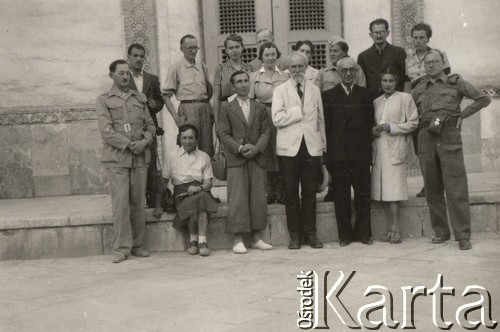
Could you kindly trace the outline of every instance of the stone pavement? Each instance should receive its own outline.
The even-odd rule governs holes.
[[[293,252],[282,247],[266,252],[251,250],[245,255],[234,255],[228,250],[215,250],[210,257],[190,256],[183,252],[155,253],[149,258],[132,258],[120,264],[112,264],[110,255],[75,258],[13,261],[0,261],[0,331],[52,331],[103,331],[212,331],[216,332],[231,331],[298,331],[296,324],[299,299],[297,275],[302,270],[315,270],[322,281],[324,271],[331,271],[332,278],[328,288],[332,287],[340,271],[347,275],[357,271],[340,297],[354,318],[361,306],[380,299],[379,295],[364,298],[363,293],[369,285],[376,284],[387,287],[394,296],[394,319],[402,321],[402,286],[426,286],[428,290],[435,285],[438,274],[444,274],[444,286],[455,287],[455,296],[444,296],[444,319],[455,323],[451,331],[463,330],[456,323],[455,312],[460,305],[470,303],[478,299],[476,295],[463,298],[461,294],[467,285],[481,285],[491,294],[492,318],[500,321],[500,254],[500,233],[490,232],[473,235],[473,250],[459,251],[454,241],[439,245],[430,244],[427,238],[409,239],[398,245],[376,242],[372,247],[357,243],[341,248],[335,243],[327,244],[324,249],[316,250],[306,247]],[[432,297],[417,297],[415,308],[415,331],[440,331],[432,322]],[[331,308],[327,315],[330,331],[352,331],[339,321]],[[479,317],[477,309],[470,316],[470,320]],[[381,316],[379,310],[370,317],[374,320]],[[390,330],[383,326],[380,331]],[[488,330],[480,326],[479,331]]]

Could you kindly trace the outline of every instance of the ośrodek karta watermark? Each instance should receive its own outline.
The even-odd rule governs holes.
[[[450,286],[444,286],[444,276],[438,273],[435,285],[429,289],[425,286],[402,286],[402,308],[403,316],[401,321],[395,320],[394,315],[395,305],[392,292],[383,285],[369,285],[361,296],[372,299],[377,296],[373,302],[362,305],[355,313],[353,309],[348,309],[340,298],[343,291],[348,287],[357,272],[353,271],[347,276],[341,271],[336,279],[331,278],[330,271],[325,271],[321,286],[318,275],[315,271],[302,271],[296,276],[299,283],[297,290],[301,295],[297,322],[297,326],[302,329],[330,329],[328,321],[329,315],[334,315],[343,324],[352,329],[365,329],[376,330],[384,326],[394,329],[416,329],[415,322],[415,300],[420,297],[429,297],[432,304],[432,321],[435,326],[443,330],[451,330],[455,323],[444,318],[445,296],[455,297],[455,288]],[[488,290],[478,285],[467,285],[461,294],[465,303],[455,310],[455,322],[463,329],[474,330],[482,326],[493,329],[499,324],[491,316],[491,296]],[[471,313],[479,314],[480,320],[471,319]],[[323,292],[319,293],[322,286]]]

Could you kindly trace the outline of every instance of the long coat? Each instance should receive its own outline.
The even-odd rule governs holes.
[[[390,132],[387,141],[391,158],[391,164],[395,165],[406,162],[409,152],[411,136],[409,134],[417,128],[418,124],[418,117],[417,108],[410,94],[396,91],[391,98],[396,104],[385,113],[385,122],[390,125]],[[375,122],[378,123],[381,121],[384,111],[384,95],[383,95],[374,100],[375,116]],[[377,140],[373,141],[373,164],[377,156]]]

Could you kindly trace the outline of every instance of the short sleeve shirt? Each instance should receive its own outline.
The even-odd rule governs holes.
[[[264,66],[261,69],[257,71],[252,73],[250,79],[250,90],[249,97],[254,98],[257,102],[264,103],[271,103],[275,87],[279,86],[288,80],[289,76],[287,73],[283,72],[276,67],[270,80],[266,73]]]
[[[180,62],[169,68],[165,84],[162,92],[166,94],[170,93],[174,93],[177,100],[181,101],[198,100],[208,99],[207,90],[207,68],[201,63],[197,62],[194,64],[189,63],[184,57]]]
[[[214,86],[221,86],[221,97],[228,97],[234,94],[231,87],[230,78],[233,73],[239,70],[249,73],[253,72],[251,64],[242,64],[241,69],[235,69],[232,65],[231,61],[228,60],[216,68],[213,82]]]
[[[426,75],[423,59],[426,53],[432,49],[428,47],[428,49],[420,61],[418,56],[415,50],[414,50],[407,56],[406,61],[406,74],[410,79],[411,83]],[[450,66],[446,53],[442,52],[444,59],[444,69],[450,68]]]
[[[167,159],[163,166],[162,173],[163,178],[171,179],[173,185],[179,185],[195,181],[202,182],[206,179],[211,179],[214,177],[210,157],[204,152],[197,148],[193,152],[189,153],[181,146],[171,152],[167,157]]]

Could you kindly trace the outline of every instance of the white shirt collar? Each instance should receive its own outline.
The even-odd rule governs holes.
[[[283,74],[281,70],[276,66],[275,65],[274,71],[277,72],[281,75]],[[264,67],[264,64],[262,64],[262,66],[260,70],[258,71],[261,73],[267,72],[266,71]]]

